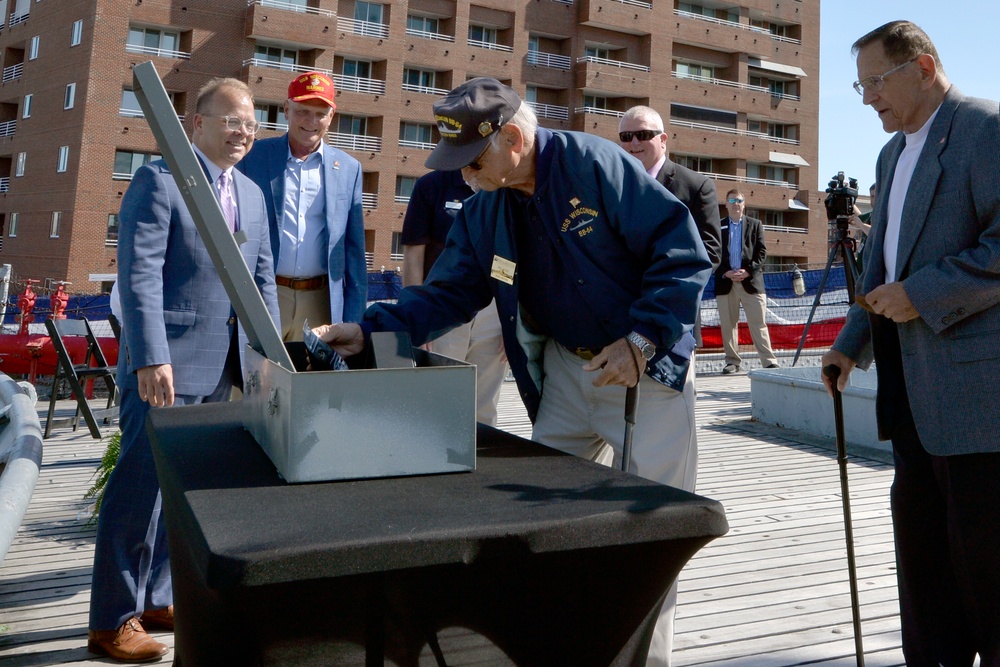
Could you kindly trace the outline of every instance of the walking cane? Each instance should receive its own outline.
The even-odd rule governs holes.
[[[851,597],[857,666],[864,667],[864,655],[861,626],[860,608],[855,558],[847,472],[847,458],[842,395],[837,386],[841,369],[833,364],[823,367],[823,374],[830,378],[833,394],[837,449],[837,456],[840,472],[841,492],[842,496]]]
[[[636,421],[636,415],[638,403],[639,391],[639,385],[637,380],[637,384],[631,387],[626,390],[625,406],[625,423],[626,423],[623,447],[622,464],[622,471],[627,473],[629,471],[631,456],[633,431]]]

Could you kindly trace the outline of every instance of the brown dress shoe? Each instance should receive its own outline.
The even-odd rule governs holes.
[[[166,608],[151,610],[145,610],[141,617],[141,621],[146,628],[165,630],[173,632],[174,628],[174,609],[172,604]]]
[[[127,620],[122,626],[115,630],[103,631],[90,631],[88,637],[88,643],[87,647],[90,652],[108,656],[115,660],[123,662],[146,662],[156,660],[166,654],[169,650],[167,646],[157,641],[147,634],[137,618],[133,617]]]

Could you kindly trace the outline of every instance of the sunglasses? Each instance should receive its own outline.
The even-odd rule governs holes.
[[[475,171],[479,171],[483,169],[483,168],[480,162],[489,150],[492,142],[488,141],[483,151],[470,163],[465,167]]]
[[[634,137],[641,141],[649,141],[663,132],[662,130],[640,130],[638,131],[624,131],[619,133],[619,138],[622,143],[630,143]]]
[[[728,201],[729,204],[736,204],[745,202],[743,198],[729,198]]]

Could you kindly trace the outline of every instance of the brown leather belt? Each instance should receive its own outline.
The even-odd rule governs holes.
[[[597,349],[581,347],[575,348],[563,345],[564,348],[573,354],[586,361],[592,360],[595,356],[601,352],[601,349]]]
[[[328,276],[324,275],[307,278],[292,278],[279,275],[275,275],[275,281],[277,285],[295,290],[317,290],[325,287],[328,283]]]

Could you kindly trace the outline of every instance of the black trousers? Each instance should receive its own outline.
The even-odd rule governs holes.
[[[904,656],[909,667],[971,667],[978,652],[982,667],[1000,667],[1000,453],[936,456],[926,452],[916,431],[907,396],[895,326],[884,326],[875,348],[879,382],[879,410],[880,430],[888,431],[893,444],[895,472],[891,495]],[[917,391],[934,391],[930,386],[913,389]]]

